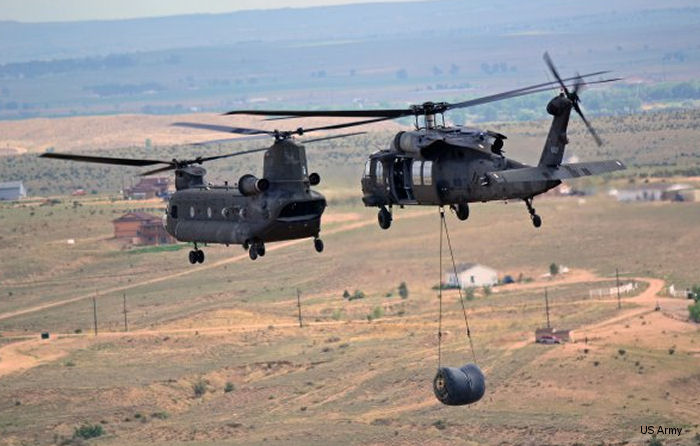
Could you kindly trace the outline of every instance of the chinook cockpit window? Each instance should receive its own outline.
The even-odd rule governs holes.
[[[324,208],[324,200],[314,200],[312,201],[293,202],[286,205],[281,211],[278,218],[287,218],[305,216],[320,216]]]

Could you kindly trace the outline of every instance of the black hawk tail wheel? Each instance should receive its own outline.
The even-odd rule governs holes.
[[[469,215],[469,207],[467,203],[461,203],[463,204],[458,204],[453,207],[454,210],[456,215],[459,220],[464,221],[468,219]]]
[[[528,199],[524,199],[534,227],[537,228],[541,227],[542,222],[541,218],[538,214],[537,216],[535,209],[532,205],[533,198],[526,198]]]
[[[378,214],[378,222],[380,227],[385,230],[390,228],[392,221],[392,216],[390,212],[385,208],[387,207],[382,206],[379,211]]]
[[[258,258],[258,254],[255,246],[254,245],[249,247],[249,256],[251,260],[255,260]]]
[[[319,238],[315,238],[314,241],[314,246],[315,250],[319,253],[323,252],[324,248],[324,244],[322,240]]]

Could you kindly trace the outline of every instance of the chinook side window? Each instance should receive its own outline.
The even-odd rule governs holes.
[[[412,163],[412,182],[414,186],[416,185],[420,185],[421,183],[421,162],[419,161],[413,160]]]
[[[376,182],[378,186],[383,186],[384,182],[383,175],[383,165],[381,161],[377,160],[376,162],[375,173]]]
[[[370,177],[371,173],[371,162],[372,161],[368,160],[365,165],[364,174],[365,177]]]
[[[178,218],[178,206],[176,205],[172,205],[170,209],[170,214],[171,218],[176,219]]]
[[[432,161],[424,161],[423,164],[423,185],[429,186],[432,185]]]

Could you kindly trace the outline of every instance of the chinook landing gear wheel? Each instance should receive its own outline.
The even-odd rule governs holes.
[[[532,205],[533,198],[526,198],[528,199],[524,199],[534,227],[537,228],[541,227],[542,222],[541,217],[535,213],[535,209]]]
[[[314,241],[314,247],[317,252],[320,253],[324,250],[324,245],[323,241],[319,238],[315,238]]]
[[[246,240],[242,245],[243,249],[245,250],[249,250],[250,246],[250,245],[249,241]]]
[[[251,260],[256,260],[258,257],[257,251],[255,246],[250,246],[249,251],[249,256]]]
[[[469,207],[467,203],[461,203],[463,204],[458,204],[451,207],[455,214],[459,220],[464,221],[468,219],[469,215]]]
[[[205,259],[204,253],[203,251],[196,248],[195,249],[190,251],[189,254],[189,262],[192,264],[200,263],[200,264],[204,262],[204,257]]]
[[[379,211],[378,214],[378,222],[380,227],[385,230],[390,228],[392,221],[392,216],[390,212],[385,208],[387,207],[382,206]]]
[[[263,242],[257,242],[255,246],[256,252],[259,257],[263,257],[265,254],[265,247]]]

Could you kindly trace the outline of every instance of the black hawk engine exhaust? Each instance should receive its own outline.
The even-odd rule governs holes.
[[[474,403],[480,400],[485,393],[485,378],[479,367],[474,364],[469,363],[459,368],[453,367],[440,367],[433,381],[433,388],[435,395],[440,402],[446,405],[455,406],[466,405]]]

